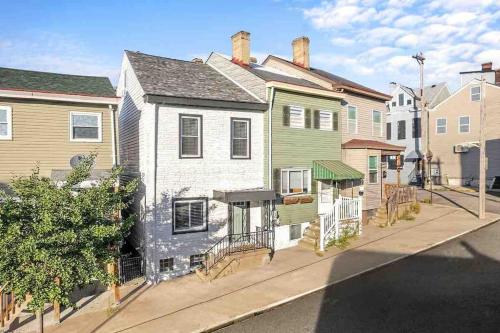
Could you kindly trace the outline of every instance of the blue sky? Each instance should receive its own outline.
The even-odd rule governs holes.
[[[363,0],[314,1],[310,0],[272,1],[129,1],[125,0],[115,1],[16,1],[0,0],[2,8],[2,28],[0,32],[0,66],[78,74],[109,76],[116,81],[124,49],[182,59],[207,56],[213,50],[230,55],[230,36],[241,29],[251,32],[251,53],[261,60],[269,53],[286,57],[291,55],[291,39],[306,34],[311,40],[311,64],[380,90],[387,91],[389,82],[396,81],[409,85],[418,84],[418,68],[411,55],[422,49],[426,57],[426,82],[448,81],[452,89],[458,86],[458,72],[479,68],[481,62],[494,61],[494,67],[500,67],[500,2],[493,0],[389,0],[385,1]]]

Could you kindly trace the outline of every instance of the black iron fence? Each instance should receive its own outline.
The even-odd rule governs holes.
[[[121,284],[125,283],[132,280],[144,276],[144,269],[143,260],[141,256],[136,256],[132,257],[128,256],[121,256],[119,260],[119,279]]]
[[[209,249],[205,254],[204,263],[203,263],[206,273],[215,265],[229,255],[240,252],[253,251],[266,248],[273,249],[274,241],[274,230],[266,230],[260,229],[259,231],[239,234],[231,234],[224,237]]]

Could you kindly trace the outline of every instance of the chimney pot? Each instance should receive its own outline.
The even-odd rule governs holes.
[[[489,63],[483,63],[482,66],[482,71],[491,71],[492,69],[492,62],[487,62]]]
[[[241,31],[231,36],[232,46],[232,61],[238,64],[248,66],[250,62],[250,33],[245,31]]]
[[[309,47],[310,41],[308,37],[303,36],[295,39],[292,41],[293,57],[293,63],[304,68],[309,69],[310,67]]]

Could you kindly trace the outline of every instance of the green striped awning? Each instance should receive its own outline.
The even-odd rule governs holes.
[[[335,181],[343,180],[362,179],[364,178],[364,174],[342,162],[338,160],[317,160],[313,162],[313,175],[314,179],[319,180],[337,180]]]

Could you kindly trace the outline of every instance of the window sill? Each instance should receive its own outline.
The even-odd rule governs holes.
[[[207,232],[208,230],[208,225],[201,229],[195,229],[181,230],[175,231],[175,230],[171,233],[174,235],[185,234],[194,233]]]
[[[102,139],[70,139],[70,142],[81,143],[101,143],[103,142]]]

